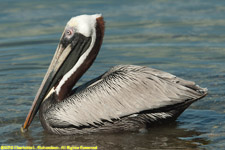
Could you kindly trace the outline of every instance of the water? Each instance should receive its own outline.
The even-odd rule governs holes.
[[[208,0],[193,0],[187,1],[183,0],[171,1],[162,0],[144,1],[125,1],[121,0],[95,1],[41,1],[43,2],[24,0],[19,1],[13,0],[1,0],[0,11],[0,112],[0,145],[41,145],[48,146],[75,145],[96,146],[100,149],[133,149],[138,150],[157,149],[223,149],[225,146],[225,113],[224,109],[225,93],[225,1],[216,0],[212,1]],[[38,117],[35,118],[28,133],[21,135],[20,128],[29,110],[35,95],[49,64],[65,25],[68,20],[73,16],[84,14],[92,14],[94,13],[102,13],[105,18],[106,24],[106,31],[103,46],[95,62],[88,72],[81,79],[78,84],[81,84],[101,74],[116,64],[128,64],[143,65],[163,70],[169,72],[186,79],[196,81],[200,86],[209,88],[209,95],[203,99],[193,104],[173,123],[155,128],[150,129],[147,133],[135,133],[103,134],[76,136],[62,136],[50,135],[44,132],[40,124]]]

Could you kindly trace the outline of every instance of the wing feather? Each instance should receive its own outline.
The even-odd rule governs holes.
[[[122,117],[134,114],[147,110],[156,109],[170,105],[184,102],[188,100],[195,100],[206,94],[207,89],[202,89],[193,82],[184,80],[171,74],[154,69],[146,67],[130,65],[120,65],[114,67],[101,76],[74,90],[75,94],[51,107],[48,112],[46,118],[50,124],[62,126],[64,125],[83,126],[91,125],[95,126],[103,123],[103,120],[112,121],[112,119],[119,119]]]

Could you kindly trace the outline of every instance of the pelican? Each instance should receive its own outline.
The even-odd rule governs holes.
[[[112,68],[108,71],[96,78],[80,86],[74,88],[77,82],[93,63],[101,47],[104,35],[104,21],[101,14],[96,14],[92,15],[82,15],[71,18],[68,22],[61,37],[57,48],[46,74],[34,99],[33,103],[24,123],[21,128],[23,131],[27,130],[36,114],[39,110],[39,116],[42,126],[47,132],[57,134],[64,135],[83,134],[101,132],[106,132],[139,131],[147,128],[154,124],[163,123],[174,120],[192,103],[206,96],[207,92],[207,88],[202,88],[191,81],[187,81],[169,73],[143,66],[129,65],[119,65]]]

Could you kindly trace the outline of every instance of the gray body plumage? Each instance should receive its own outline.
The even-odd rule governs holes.
[[[58,102],[54,100],[54,94],[43,101],[39,112],[39,116],[42,124],[47,131],[58,134],[80,134],[96,132],[103,132],[136,131],[142,128],[148,127],[149,125],[161,122],[175,119],[193,102],[203,97],[207,94],[207,89],[201,88],[193,82],[184,80],[171,74],[154,69],[146,67],[130,65],[120,65],[114,67],[102,75],[73,90],[73,93],[67,98]]]

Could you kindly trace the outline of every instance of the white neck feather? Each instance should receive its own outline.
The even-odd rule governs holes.
[[[72,69],[65,74],[59,83],[56,89],[55,90],[57,95],[58,95],[60,91],[63,84],[71,77],[84,62],[91,51],[93,47],[96,40],[96,32],[94,28],[94,31],[92,33],[92,39],[91,43],[89,47],[83,55],[81,55],[81,56],[78,60],[77,62]]]

